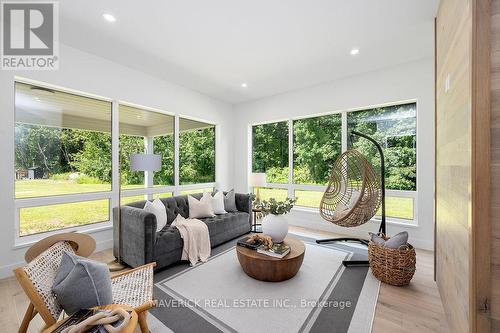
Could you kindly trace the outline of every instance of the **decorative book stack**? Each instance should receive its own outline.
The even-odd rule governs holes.
[[[261,246],[257,248],[257,252],[262,254],[281,259],[281,258],[285,257],[289,252],[290,254],[290,246],[284,243],[276,243],[278,244],[274,244],[271,248],[267,249],[265,246]]]
[[[248,241],[252,238],[251,237],[248,237],[238,240],[237,245],[240,246],[248,248],[254,250],[256,250],[264,243],[260,240],[255,240],[250,242]]]

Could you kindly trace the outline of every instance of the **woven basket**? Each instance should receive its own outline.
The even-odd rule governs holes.
[[[385,283],[396,286],[404,286],[409,284],[413,276],[416,269],[416,253],[414,247],[409,243],[400,247],[399,249],[393,249],[378,245],[369,241],[368,250],[370,267],[375,277]],[[389,239],[382,234],[381,237],[386,240]]]

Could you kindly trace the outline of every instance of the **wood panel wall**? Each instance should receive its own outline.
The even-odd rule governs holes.
[[[492,0],[491,5],[491,112],[491,210],[491,309],[492,327],[494,332],[500,332],[500,0]]]
[[[436,238],[436,279],[450,327],[452,332],[490,332],[489,312],[482,309],[490,294],[490,177],[490,149],[489,52],[490,8],[489,0],[441,0],[436,23]]]
[[[436,76],[436,214],[436,280],[452,332],[468,332],[470,316],[469,301],[469,285],[471,281],[468,273],[470,268],[471,182],[471,100],[472,96],[471,71],[471,59],[472,17],[469,0],[441,0],[436,23]],[[449,91],[445,92],[448,74],[450,85]]]

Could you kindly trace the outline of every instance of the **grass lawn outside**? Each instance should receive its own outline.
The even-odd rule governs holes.
[[[83,202],[59,204],[46,206],[26,208],[20,209],[20,236],[49,231],[81,225],[105,221],[109,221],[109,200],[105,199],[103,200],[87,201]]]
[[[68,180],[37,179],[35,180],[19,180],[15,181],[15,192],[16,198],[24,198],[70,194],[85,193],[94,192],[111,191],[111,184],[78,184],[76,181]]]
[[[386,216],[406,220],[413,220],[414,217],[413,212],[413,198],[401,197],[386,197]],[[300,190],[295,190],[295,197],[298,199],[296,205],[299,206],[319,209],[319,207],[323,192]],[[270,198],[276,198],[279,202],[287,198],[287,189],[282,189],[260,188],[260,195],[262,200],[267,200]],[[376,215],[381,215],[380,208]]]
[[[286,199],[288,195],[288,191],[286,189],[270,188],[261,188],[259,189],[260,195],[260,199],[263,200],[269,200],[270,198],[274,198],[279,201],[282,201]],[[254,189],[254,193],[256,194],[257,193],[256,189]]]

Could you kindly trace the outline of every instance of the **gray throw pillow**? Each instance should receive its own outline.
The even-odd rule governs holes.
[[[408,238],[408,233],[405,231],[403,231],[390,238],[389,240],[385,240],[376,234],[370,232],[371,240],[373,242],[378,245],[384,246],[384,247],[388,248],[397,249],[401,246],[407,244]]]
[[[237,212],[238,210],[236,206],[235,196],[235,192],[234,189],[232,189],[224,195],[224,208],[226,212]]]
[[[378,245],[384,246],[385,244],[385,240],[379,236],[378,235],[378,234],[373,233],[369,232],[369,234],[371,237],[371,241]]]
[[[108,268],[106,264],[101,263],[66,252],[62,256],[61,263],[52,287],[52,291],[55,295],[57,301],[69,316],[81,309],[102,305],[113,304],[113,299],[111,281]]]
[[[385,247],[394,249],[398,249],[401,246],[407,244],[408,238],[408,232],[404,231],[395,235],[385,242]]]

